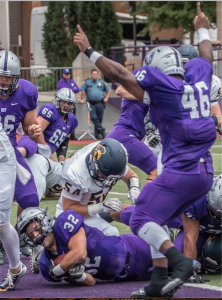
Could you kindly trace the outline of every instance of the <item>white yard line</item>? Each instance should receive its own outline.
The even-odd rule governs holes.
[[[213,286],[206,284],[199,284],[187,283],[185,284],[184,285],[184,286],[195,287],[205,289],[213,290],[218,291],[222,291],[222,288],[221,287]]]

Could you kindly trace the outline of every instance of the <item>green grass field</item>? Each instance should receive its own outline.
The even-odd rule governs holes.
[[[216,176],[222,173],[222,140],[217,140],[211,149],[212,154],[214,163],[215,175]],[[122,203],[127,203],[131,204],[130,200],[126,198],[128,190],[127,186],[124,182],[120,180],[113,188],[109,195],[111,197],[118,197]],[[47,206],[51,215],[55,216],[56,207],[57,201],[58,203],[58,198],[55,199],[51,198],[43,198],[40,203],[40,207],[45,209]],[[212,280],[208,284],[221,287],[222,277],[219,275],[210,275],[205,276]],[[121,223],[113,222],[112,225],[116,226],[121,234],[127,233],[131,232],[129,227]],[[143,185],[146,179],[146,174],[142,171],[133,165],[129,165],[136,173],[139,177],[141,181],[142,185]],[[16,221],[17,204],[15,201],[13,204],[11,216],[11,221],[12,225],[15,225]],[[67,156],[69,156],[76,150],[83,148],[84,145],[69,145],[69,151]]]

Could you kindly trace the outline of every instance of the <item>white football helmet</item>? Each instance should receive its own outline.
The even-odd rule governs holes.
[[[9,95],[13,93],[17,88],[19,78],[21,71],[20,61],[19,60],[17,56],[10,51],[5,50],[1,50],[3,51],[0,51],[0,76],[7,77],[12,77],[13,79],[12,83],[10,83],[0,82],[0,93],[7,95]]]
[[[68,88],[63,88],[59,90],[58,90],[56,94],[55,95],[55,104],[56,108],[60,111],[61,114],[66,115],[70,112],[73,112],[76,100],[76,97],[72,90]],[[72,105],[70,111],[66,113],[67,112],[62,112],[60,108],[60,101],[65,101],[71,103],[72,103]]]
[[[215,178],[213,182],[212,186],[208,194],[208,208],[212,218],[221,220],[222,218],[222,174],[221,174]]]
[[[143,65],[150,66],[156,68],[164,73],[168,75],[179,75],[183,77],[184,77],[184,73],[182,57],[181,55],[175,48],[167,46],[159,46],[150,51],[145,57]]]

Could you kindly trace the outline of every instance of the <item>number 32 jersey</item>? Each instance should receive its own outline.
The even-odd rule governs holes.
[[[144,102],[150,106],[150,118],[152,123],[159,128],[163,148],[162,163],[169,172],[184,174],[199,174],[199,159],[203,157],[206,161],[207,172],[213,174],[212,158],[208,150],[213,144],[216,138],[215,124],[210,114],[210,95],[212,76],[212,67],[209,61],[202,58],[196,58],[186,64],[186,68],[184,77],[184,81],[165,74],[153,67],[145,66],[138,70],[135,76],[139,85],[145,90],[144,97]]]
[[[37,105],[37,101],[38,95],[36,87],[28,81],[19,78],[18,84],[18,88],[11,96],[4,100],[0,98],[0,120],[6,133],[7,134],[12,145],[14,148],[17,144],[16,139],[16,131],[19,125],[23,120],[27,112],[31,111],[36,109]]]
[[[73,113],[69,113],[66,121],[63,120],[60,113],[59,112],[53,104],[46,104],[41,107],[39,111],[38,116],[42,117],[49,122],[49,124],[44,131],[44,137],[46,142],[49,146],[51,148],[51,152],[54,153],[63,141],[65,140],[66,136],[72,133],[78,125],[78,121],[74,114]]]

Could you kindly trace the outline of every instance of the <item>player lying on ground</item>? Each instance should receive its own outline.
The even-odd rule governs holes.
[[[78,32],[74,37],[74,42],[90,59],[104,75],[119,83],[137,99],[143,101],[149,105],[152,122],[160,131],[161,140],[163,145],[163,156],[164,170],[155,180],[144,186],[136,202],[135,210],[130,221],[131,230],[150,245],[153,261],[155,267],[151,281],[149,285],[132,293],[132,297],[154,297],[165,296],[172,297],[175,291],[185,282],[189,279],[192,274],[200,269],[201,265],[194,260],[181,254],[169,239],[169,237],[161,226],[180,215],[187,208],[208,193],[213,181],[213,173],[212,158],[209,151],[216,139],[215,124],[210,115],[210,92],[212,77],[212,71],[213,52],[208,31],[211,21],[202,13],[198,1],[197,8],[197,15],[193,22],[198,31],[200,42],[199,48],[200,58],[196,58],[186,64],[186,68],[184,72],[181,54],[173,48],[164,46],[157,47],[149,52],[146,61],[147,65],[138,70],[136,78],[119,64],[106,58],[91,48],[88,39],[78,24]],[[168,281],[167,258],[174,271]]]
[[[132,234],[125,234],[119,237],[115,236],[106,236],[99,230],[86,225],[82,216],[71,210],[61,213],[55,221],[46,210],[38,208],[28,208],[18,217],[18,226],[20,230],[20,234],[26,243],[33,247],[41,245],[45,248],[41,256],[40,263],[40,268],[42,276],[47,280],[56,282],[66,278],[69,282],[84,285],[91,285],[95,284],[95,278],[103,280],[124,280],[149,279],[151,274],[149,270],[152,266],[152,260],[150,252],[150,246],[138,237]],[[59,265],[54,266],[53,261],[65,252],[66,255]],[[82,266],[76,267],[77,262]]]
[[[122,205],[118,198],[114,198],[106,199],[108,193],[117,181],[121,179],[128,185],[130,197],[132,202],[135,202],[140,192],[140,181],[137,175],[127,166],[127,151],[119,142],[111,138],[107,138],[99,142],[92,143],[77,151],[75,154],[65,161],[63,166],[62,183],[63,189],[57,206],[56,217],[62,212],[71,209],[84,217],[86,224],[90,226],[95,227],[102,231],[106,235],[119,235],[118,229],[110,224],[106,221],[100,218],[99,213],[114,211],[121,211]]]

